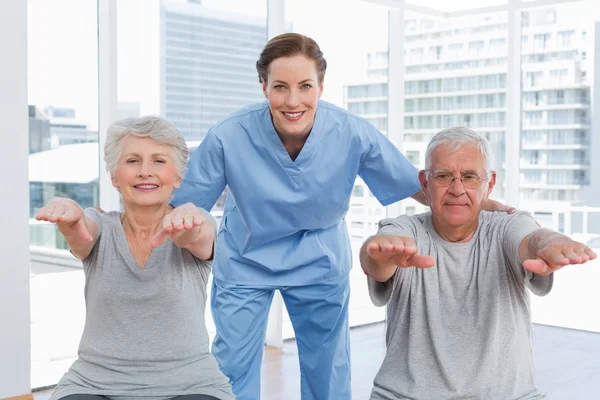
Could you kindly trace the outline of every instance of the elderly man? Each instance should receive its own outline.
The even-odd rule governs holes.
[[[431,208],[429,213],[382,220],[377,234],[366,241],[360,253],[362,267],[368,276],[369,291],[374,305],[388,305],[387,332],[387,354],[374,382],[371,400],[390,399],[485,399],[520,400],[545,398],[535,387],[530,310],[527,288],[541,297],[551,291],[554,271],[570,264],[581,264],[597,257],[591,249],[561,234],[540,228],[529,214],[521,212],[512,214],[481,211],[481,204],[486,201],[496,182],[495,172],[490,170],[491,158],[488,141],[467,128],[451,128],[435,135],[426,150],[426,169],[419,172],[419,178]]]

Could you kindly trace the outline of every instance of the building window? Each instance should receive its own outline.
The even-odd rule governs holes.
[[[406,151],[406,157],[411,163],[417,167],[419,166],[420,162],[419,157],[420,159],[420,152],[418,151]]]
[[[353,188],[352,196],[357,197],[364,197],[364,186],[356,185]]]

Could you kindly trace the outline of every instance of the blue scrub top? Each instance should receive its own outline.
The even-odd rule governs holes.
[[[317,107],[315,122],[304,146],[295,160],[291,159],[273,126],[267,102],[251,105],[231,115],[211,128],[188,163],[188,170],[179,189],[175,191],[171,204],[176,206],[189,202],[210,211],[227,184],[229,189],[217,242],[213,271],[215,278],[228,283],[258,286],[298,286],[328,281],[347,275],[352,265],[351,247],[344,219],[357,175],[361,177],[382,205],[387,205],[413,195],[421,189],[416,169],[385,136],[369,123],[345,110],[320,100]]]

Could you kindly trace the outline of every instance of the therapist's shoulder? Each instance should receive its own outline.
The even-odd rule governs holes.
[[[319,100],[318,105],[319,109],[325,110],[330,118],[337,120],[345,127],[349,127],[354,128],[349,131],[359,134],[373,135],[374,134],[381,134],[379,130],[371,123],[362,117],[358,116],[347,110],[330,103],[323,100]]]
[[[268,101],[263,101],[257,103],[251,104],[234,111],[218,122],[208,131],[211,133],[219,137],[239,131],[239,129],[252,124],[259,123],[262,115],[269,110]]]

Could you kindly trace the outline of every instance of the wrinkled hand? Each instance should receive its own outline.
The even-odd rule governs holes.
[[[376,236],[367,244],[367,252],[370,257],[378,263],[393,264],[399,267],[408,267],[427,268],[432,267],[436,264],[434,258],[430,256],[425,256],[417,254],[417,247],[414,238],[397,236]]]
[[[54,197],[49,203],[39,210],[35,217],[36,220],[41,221],[45,221],[57,224],[60,229],[70,229],[80,238],[85,241],[90,241],[93,239],[86,226],[84,213],[81,207],[73,200],[66,198]]]
[[[565,266],[575,264],[582,264],[587,262],[596,258],[597,256],[589,247],[581,243],[573,241],[568,241],[544,248],[537,253],[537,259],[528,259],[523,262],[523,267],[527,270],[542,276],[546,276],[556,271]]]
[[[196,239],[200,231],[199,227],[205,222],[205,218],[200,208],[196,207],[193,203],[187,203],[175,208],[163,218],[162,228],[151,240],[149,245],[153,248],[158,247],[170,238],[178,247],[184,248]]]
[[[487,201],[483,203],[482,209],[486,211],[490,211],[505,212],[509,214],[514,214],[517,210],[513,207],[509,206],[492,199],[488,199]]]

